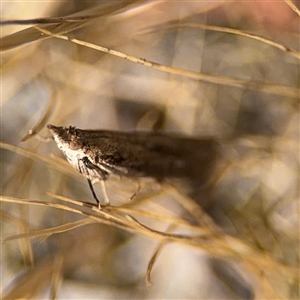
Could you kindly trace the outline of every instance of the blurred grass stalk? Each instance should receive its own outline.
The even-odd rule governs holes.
[[[44,4],[23,2],[2,4],[2,21],[50,16],[68,16],[57,23],[20,26],[2,26],[1,50],[10,49],[1,53],[2,64],[1,125],[1,213],[3,250],[1,259],[4,299],[35,298],[63,299],[76,297],[103,298],[150,298],[299,299],[299,245],[298,162],[299,44],[299,18],[289,2],[190,2],[183,3],[138,1],[89,4],[75,1],[62,4],[58,2]],[[210,190],[201,189],[193,199],[182,193],[179,186],[144,184],[135,202],[126,201],[136,189],[136,183],[126,179],[108,181],[108,192],[115,206],[106,212],[95,212],[92,206],[81,202],[92,200],[84,179],[62,159],[54,143],[46,144],[32,137],[38,134],[48,136],[44,126],[49,120],[56,125],[75,125],[81,128],[123,129],[151,128],[153,124],[149,113],[154,112],[154,118],[164,132],[177,131],[194,137],[213,136],[224,142],[224,164],[216,171],[214,185]],[[99,46],[116,50],[131,61],[99,52]],[[153,286],[146,288],[144,282],[147,271]],[[72,282],[83,285],[75,289]],[[48,33],[56,34],[56,38],[49,38]],[[25,136],[26,143],[18,143]]]

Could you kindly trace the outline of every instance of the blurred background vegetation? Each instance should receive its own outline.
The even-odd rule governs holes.
[[[191,2],[161,1],[94,2],[75,1],[31,2],[25,1],[1,3],[1,176],[1,285],[4,299],[173,299],[299,299],[299,204],[298,200],[299,160],[299,11],[288,1],[218,1],[195,1]],[[164,132],[176,132],[197,138],[211,136],[222,142],[222,153],[209,187],[188,195],[177,185],[145,183],[134,201],[127,202],[136,188],[136,182],[125,179],[107,181],[107,190],[114,209],[101,213],[86,205],[53,195],[60,195],[80,201],[93,201],[85,179],[68,165],[54,143],[45,143],[33,136],[27,136],[30,129],[44,137],[50,137],[45,127],[46,123],[83,128],[117,130],[158,129]],[[51,24],[38,24],[41,28],[168,66],[168,71],[161,71],[44,34],[34,28],[35,24],[20,25],[3,23],[8,20],[25,20],[53,17]],[[239,30],[226,34],[226,28]],[[96,185],[97,194],[101,195],[101,187]],[[183,70],[195,72],[193,77]],[[250,33],[256,36],[242,36]]]

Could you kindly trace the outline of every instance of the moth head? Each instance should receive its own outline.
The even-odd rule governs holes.
[[[69,126],[71,127],[59,127],[48,124],[47,126],[52,135],[52,136],[58,147],[64,154],[66,156],[70,163],[75,164],[77,159],[79,159],[83,156],[84,156],[83,150],[84,146],[84,139],[81,134],[79,130],[78,131],[75,127]]]

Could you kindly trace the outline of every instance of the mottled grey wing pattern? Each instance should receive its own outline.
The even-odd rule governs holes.
[[[103,164],[111,168],[116,174],[134,177],[152,177],[162,182],[166,178],[186,178],[194,182],[202,183],[206,180],[215,162],[218,155],[218,142],[211,138],[195,139],[169,134],[165,134],[141,132],[132,132],[128,133],[124,132],[95,130],[85,130],[75,129],[77,133],[82,139],[87,149],[91,149],[96,154],[94,163],[99,164]],[[126,173],[119,172],[123,169],[126,169]]]

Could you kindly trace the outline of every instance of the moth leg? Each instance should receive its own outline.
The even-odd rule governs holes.
[[[130,196],[129,201],[132,201],[137,195],[141,189],[141,185],[139,181],[138,180],[137,188],[135,192]]]
[[[96,194],[93,188],[93,186],[90,179],[88,177],[87,179],[88,183],[93,196],[96,201],[98,205],[98,207],[101,211],[101,205],[99,199],[98,199]]]
[[[105,180],[100,180],[103,194],[105,203],[107,205],[111,204],[110,203],[110,202],[107,192],[106,187]]]
[[[82,160],[86,168],[92,170],[97,170],[98,173],[101,178],[100,180],[105,203],[107,205],[111,204],[110,203],[107,193],[106,188],[105,182],[106,176],[107,174],[97,166],[90,162],[88,158],[87,157],[83,157]],[[93,188],[92,182],[91,182],[90,178],[87,178],[88,182],[94,198],[97,201],[99,209],[101,209],[100,201],[99,201]]]

